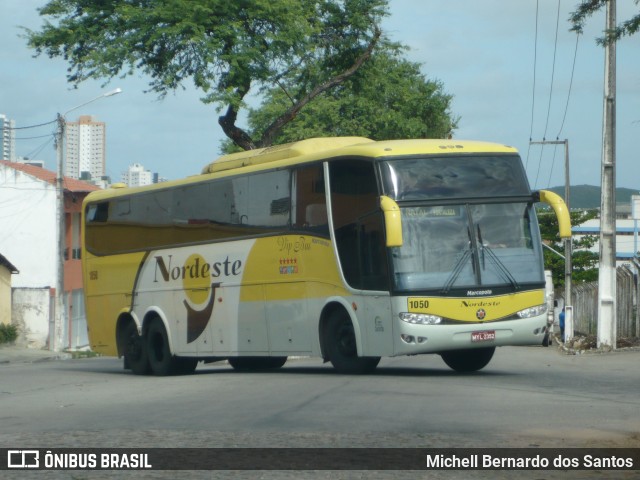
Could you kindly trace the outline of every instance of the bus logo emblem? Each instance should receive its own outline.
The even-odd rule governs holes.
[[[478,320],[483,320],[486,316],[486,312],[484,309],[480,309],[476,311],[476,316]]]

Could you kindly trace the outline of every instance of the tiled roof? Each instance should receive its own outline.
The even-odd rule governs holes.
[[[55,186],[57,176],[56,172],[39,167],[36,166],[2,160],[0,164],[23,172],[29,175],[51,184]],[[65,190],[72,192],[88,192],[97,190],[101,190],[98,186],[79,180],[68,177],[64,177],[63,182]]]
[[[0,266],[3,266],[8,269],[11,273],[15,274],[19,272],[16,267],[12,264],[1,254],[0,255]]]

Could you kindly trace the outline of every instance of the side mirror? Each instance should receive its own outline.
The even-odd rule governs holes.
[[[402,228],[401,213],[398,205],[392,198],[385,196],[380,196],[380,202],[381,208],[384,214],[385,221],[386,243],[386,247],[399,247],[403,245]]]
[[[536,200],[542,202],[547,203],[554,211],[558,219],[559,227],[559,234],[561,238],[571,238],[572,233],[571,230],[571,223],[568,209],[565,203],[561,197],[553,192],[545,190],[541,190],[535,193]]]

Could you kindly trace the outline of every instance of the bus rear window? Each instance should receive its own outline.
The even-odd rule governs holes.
[[[531,195],[529,187],[519,155],[490,155],[452,156],[397,159],[382,162],[382,174],[385,194],[397,200],[421,200],[455,198],[477,198]]]

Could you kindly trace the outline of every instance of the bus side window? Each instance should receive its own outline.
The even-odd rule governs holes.
[[[304,230],[323,237],[329,237],[327,210],[322,164],[314,164],[309,166],[304,166],[296,169],[292,181],[292,221],[294,229],[299,230]]]
[[[240,224],[244,226],[250,226],[260,228],[266,231],[281,230],[289,227],[290,219],[290,172],[286,170],[277,170],[269,172],[254,174],[248,177],[247,189],[244,193],[245,209],[238,209]]]
[[[102,223],[107,222],[108,218],[109,206],[109,202],[101,202],[96,204],[92,204],[87,207],[87,212],[86,214],[87,222],[97,222]]]
[[[327,214],[327,209],[325,204],[310,204],[306,206],[305,222],[305,226],[310,227],[314,227],[318,226],[327,225],[328,221]]]

